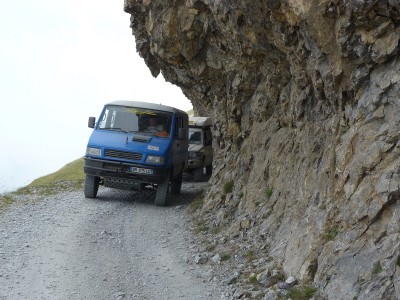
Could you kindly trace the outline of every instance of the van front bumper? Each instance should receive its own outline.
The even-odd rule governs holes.
[[[85,164],[84,165],[84,173],[90,175],[94,176],[103,177],[122,178],[145,183],[153,183],[157,184],[161,183],[166,179],[170,172],[170,167],[160,167],[135,164],[91,158],[92,157],[84,157]]]

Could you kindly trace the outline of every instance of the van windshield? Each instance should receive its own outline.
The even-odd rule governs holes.
[[[202,144],[202,130],[197,128],[189,128],[189,144]]]
[[[102,130],[109,130],[122,131],[132,133],[138,133],[162,137],[170,137],[173,113],[140,108],[110,105],[108,105],[102,114],[97,129]]]

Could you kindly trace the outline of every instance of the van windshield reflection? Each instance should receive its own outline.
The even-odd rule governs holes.
[[[105,109],[100,118],[100,122],[98,124],[97,129],[102,130],[111,130],[120,131],[128,133],[138,133],[161,137],[169,137],[171,133],[172,119],[172,113],[140,108],[108,105]]]

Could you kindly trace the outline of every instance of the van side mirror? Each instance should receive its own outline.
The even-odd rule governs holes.
[[[88,122],[88,127],[90,128],[94,128],[95,126],[95,117],[89,117]]]
[[[178,139],[187,140],[188,138],[188,130],[185,128],[179,128],[178,131]]]

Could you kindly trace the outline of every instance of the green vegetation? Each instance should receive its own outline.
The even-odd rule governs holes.
[[[66,165],[59,170],[51,174],[39,178],[35,180],[30,184],[11,193],[0,194],[0,211],[5,209],[14,202],[16,201],[18,195],[26,195],[35,194],[41,196],[50,195],[65,191],[79,189],[83,187],[84,178],[83,167],[84,162],[82,157]]]
[[[248,250],[245,256],[247,261],[249,262],[253,260],[255,257],[255,252],[252,250]]]
[[[337,227],[333,227],[326,235],[327,240],[330,240],[328,241],[334,240],[338,233],[338,229]]]
[[[373,269],[373,274],[378,274],[383,270],[381,265],[379,261],[378,261],[374,264]]]
[[[209,252],[214,252],[216,248],[217,245],[210,244],[206,247],[206,251]]]
[[[273,193],[273,189],[272,187],[268,187],[265,192],[265,194],[268,200],[269,198],[270,200],[270,196],[271,197]]]
[[[225,252],[221,254],[221,261],[226,261],[230,259],[231,257],[232,256],[228,253]]]
[[[212,235],[213,234],[217,234],[221,232],[222,228],[218,226],[215,226],[217,227],[213,227],[211,230]]]
[[[0,211],[1,211],[7,207],[7,206],[11,205],[14,201],[12,194],[0,194]]]
[[[233,191],[234,183],[231,179],[230,181],[226,182],[223,187],[223,190],[225,194],[231,193]]]
[[[311,286],[305,285],[307,286],[296,287],[298,288],[292,288],[288,289],[288,293],[287,297],[293,300],[307,300],[313,297],[314,294],[316,293],[317,289]]]
[[[185,112],[190,116],[194,116],[194,110],[192,109],[189,110]]]
[[[249,279],[249,283],[253,284],[254,285],[258,284],[257,278],[256,275],[255,276],[254,274],[250,276]]]
[[[201,195],[199,195],[190,203],[189,208],[190,213],[194,214],[197,210],[201,210],[203,206],[204,202],[203,196]]]
[[[84,163],[83,158],[79,158],[79,159],[67,164],[59,170],[53,173],[39,178],[33,181],[31,184],[16,191],[16,194],[26,194],[39,193],[42,195],[49,195],[57,193],[61,191],[72,189],[77,189],[83,187],[84,178],[83,165]]]
[[[200,223],[199,221],[194,229],[194,232],[197,233],[204,233],[209,231],[209,227],[206,225],[205,221],[200,221]]]

